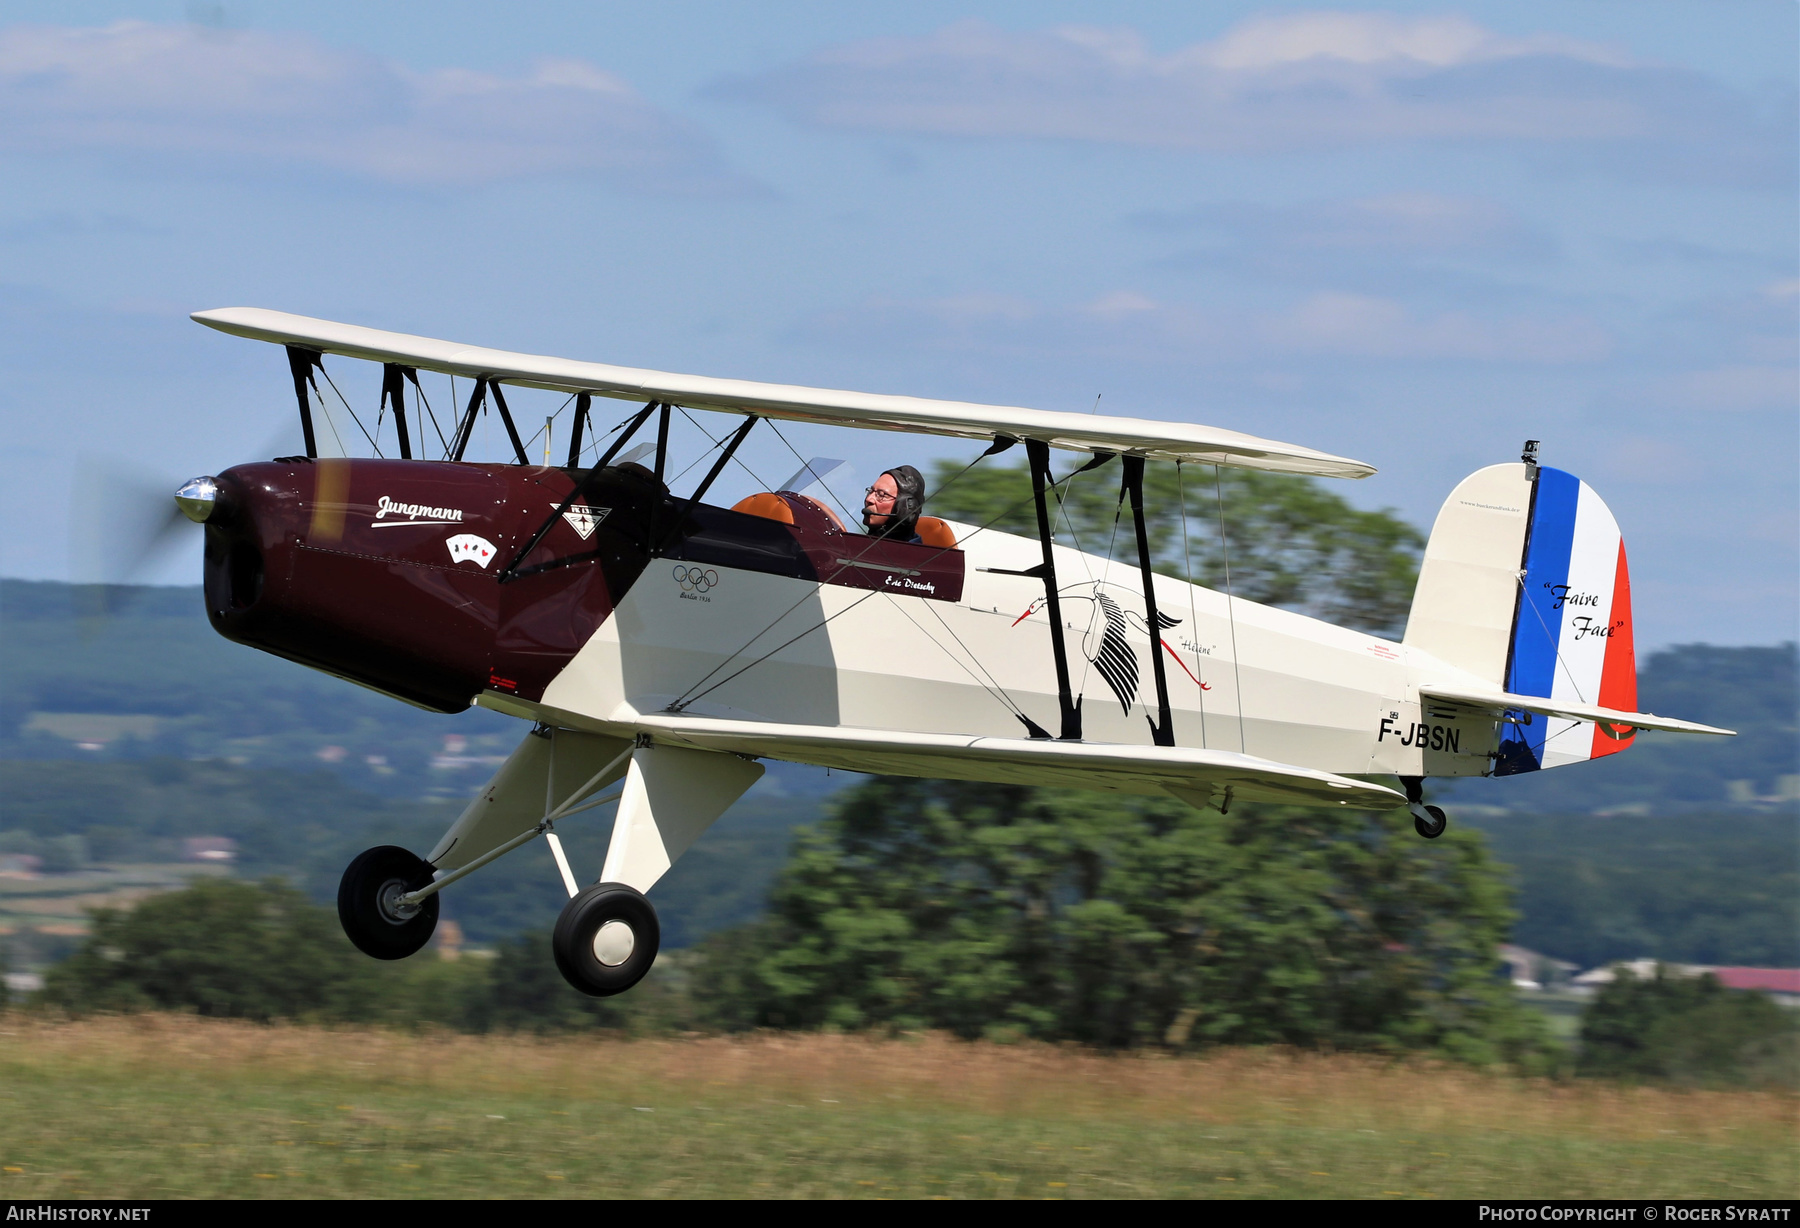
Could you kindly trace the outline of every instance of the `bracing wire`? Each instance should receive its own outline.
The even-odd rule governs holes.
[[[333,415],[328,411],[325,399],[316,386],[316,382],[309,381],[313,394],[318,400],[318,407],[328,429],[332,435],[340,455],[348,455],[348,449],[343,445],[341,437],[336,427]]]
[[[323,375],[345,409],[369,442],[378,457],[383,456],[379,445],[364,426],[348,401],[337,387],[322,362],[318,362],[317,368]],[[340,450],[344,450],[339,439]]]
[[[716,439],[684,408],[677,407],[684,418],[712,444],[712,449],[719,447],[730,434],[729,430],[722,436]],[[731,461],[745,471],[757,485],[766,487],[767,483],[740,457],[735,452]],[[683,470],[683,475],[700,462],[698,460]],[[710,449],[705,455],[711,455]],[[700,459],[704,459],[704,454]]]
[[[693,684],[669,705],[669,710],[677,711],[774,656],[786,647],[853,609],[877,590],[872,590],[862,598],[820,621],[781,645],[703,690],[698,689],[745,653],[753,645],[808,599],[812,598],[825,583],[817,581],[811,589]],[[1028,498],[1004,509],[962,539],[964,543],[1011,515],[1032,500]],[[984,457],[985,453],[978,456],[937,489],[941,492],[962,478]],[[923,561],[934,561],[952,547],[943,547]],[[1050,485],[1055,486],[1071,480],[1072,474]]]
[[[670,705],[670,710],[678,711],[768,660],[781,651],[823,627],[836,618],[855,609],[871,597],[876,596],[879,590],[870,590],[844,608],[793,636],[773,649],[705,689],[691,695],[685,694]],[[744,650],[740,649],[701,679],[701,683],[736,658]],[[779,618],[750,641],[752,643],[780,622]],[[783,617],[801,604],[797,602],[780,617]],[[810,592],[805,597],[812,597],[814,593]],[[817,582],[819,587],[823,587],[823,582]]]
[[[1026,716],[1022,708],[1012,700],[1005,690],[936,610],[927,603],[927,607],[955,643],[980,671],[980,675],[941,642],[907,610],[904,604],[892,594],[884,594],[892,605],[916,627],[929,643],[936,647],[955,663],[993,699],[1015,716]]]
[[[422,383],[413,380],[416,402],[423,407],[439,439],[445,458],[449,456],[450,446],[442,434],[441,427],[435,416],[435,412],[423,390]],[[421,438],[423,435],[422,428],[423,420],[421,420]]]
[[[842,514],[846,524],[858,518],[851,515],[847,505],[831,488],[824,478],[814,474],[815,479]],[[771,430],[803,467],[809,464],[792,445],[781,432],[777,423],[771,420],[769,424]]]
[[[728,432],[718,439],[713,439],[710,434],[702,429],[701,433],[711,442],[709,448],[702,452],[678,473],[667,479],[664,486],[671,487],[689,472],[702,463],[722,446],[733,432]],[[687,420],[698,428],[698,424],[683,410],[679,410]]]
[[[1219,466],[1215,463],[1215,488],[1227,603],[1228,619],[1230,630],[1240,752],[1247,753],[1244,723],[1240,665],[1235,628],[1235,612],[1229,561],[1229,545],[1222,499],[1222,483]]]
[[[670,707],[674,711],[678,711],[695,700],[716,690],[735,677],[738,677],[738,673],[742,673],[762,663],[777,653],[781,652],[781,648],[785,648],[796,639],[807,636],[818,630],[826,625],[840,614],[847,614],[858,605],[862,605],[862,601],[855,601],[835,614],[831,614],[825,618],[819,623],[813,627],[809,627],[803,632],[772,652],[766,652],[757,659],[726,679],[722,679],[711,686],[707,686],[706,690],[702,691],[696,695],[692,690],[712,677],[734,661],[747,652],[756,641],[767,634],[781,623],[781,619],[785,618],[800,607],[818,591],[824,587],[824,580],[817,580],[813,587],[799,596],[799,600],[794,601],[794,605],[790,605],[787,609],[781,611],[776,618],[772,618],[760,631],[750,637],[734,650],[733,654],[729,655],[722,661],[714,666],[703,675],[698,682],[693,682],[693,686],[689,686],[688,690],[682,692],[671,702]],[[971,533],[968,537],[963,539],[966,543],[969,538],[976,537],[976,534],[1004,519],[1024,506],[1021,501],[1011,508],[1007,508],[995,517],[976,529],[976,533]],[[981,457],[977,456],[973,461],[971,461],[955,474],[950,475],[950,480],[937,490],[947,490],[970,470],[981,463]],[[930,564],[942,557],[944,549],[952,549],[952,547],[943,547],[922,561]],[[742,469],[756,479],[757,484],[765,484],[761,478],[756,476],[749,465],[745,465]],[[864,547],[863,553],[868,553],[868,547]],[[869,538],[869,542],[875,542],[876,538]],[[706,434],[706,430],[702,429],[699,434]],[[805,465],[805,461],[801,461],[801,465]],[[862,558],[862,555],[857,555],[857,558]],[[698,423],[695,423],[695,427],[698,427]],[[685,415],[687,411],[682,411]],[[688,421],[693,421],[690,417]]]
[[[1551,647],[1558,667],[1567,679],[1578,700],[1584,703],[1588,702],[1579,683],[1574,677],[1570,668],[1560,651],[1558,645],[1559,637],[1550,630],[1537,606],[1529,602],[1522,594],[1520,601],[1531,608],[1534,616]],[[1525,578],[1522,573],[1518,581],[1523,591]]]
[[[548,426],[540,428],[531,436],[523,441],[523,445],[529,455],[530,450],[544,434]],[[559,408],[550,415],[550,420],[560,417],[561,413],[572,403],[576,395],[572,392]]]
[[[1187,592],[1190,608],[1189,630],[1195,638],[1196,650],[1199,643],[1199,634],[1195,598],[1195,582],[1189,533],[1188,515],[1185,500],[1185,489],[1181,470],[1182,462],[1176,461],[1176,472],[1181,513],[1184,553],[1184,565],[1187,581]],[[1205,692],[1198,651],[1195,655],[1195,672],[1200,718],[1202,749],[1207,749],[1206,717],[1204,696]]]

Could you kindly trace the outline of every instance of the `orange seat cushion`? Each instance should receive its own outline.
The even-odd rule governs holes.
[[[957,547],[955,535],[945,522],[935,517],[921,516],[916,523],[916,530],[923,545],[953,549]]]
[[[770,519],[790,525],[796,522],[792,511],[784,500],[775,494],[766,492],[750,496],[737,503],[731,510],[738,512]]]

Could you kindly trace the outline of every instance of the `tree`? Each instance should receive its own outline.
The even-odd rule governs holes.
[[[42,1000],[72,1011],[161,1009],[193,1011],[203,1015],[266,1020],[276,1018],[365,1019],[380,1013],[382,973],[346,941],[333,914],[310,903],[301,893],[275,880],[256,885],[213,879],[144,900],[131,910],[99,909],[92,913],[92,931],[75,954],[48,972]]]
[[[1101,1045],[1255,1043],[1382,1051],[1433,1050],[1477,1061],[1529,1059],[1545,1051],[1542,1034],[1497,972],[1495,953],[1513,919],[1505,883],[1476,832],[1456,831],[1432,844],[1416,840],[1406,816],[1240,805],[1224,816],[1166,800],[954,782],[877,778],[845,794],[833,817],[799,837],[766,919],[703,946],[693,983],[715,1022],[727,1027],[942,1028],[964,1036],[1016,1035]]]
[[[1659,964],[1653,976],[1641,981],[1628,969],[1619,967],[1614,980],[1603,988],[1581,1018],[1579,1074],[1663,1080],[1693,1084],[1800,1085],[1800,1022],[1760,993],[1726,989],[1714,975],[1683,976]]]
[[[672,1030],[685,1019],[684,1001],[664,969],[659,968],[630,997],[599,1000],[570,989],[555,968],[547,935],[527,933],[502,942],[492,954],[445,961],[424,953],[393,962],[371,960],[350,946],[333,911],[316,906],[278,880],[255,884],[214,879],[146,899],[130,910],[96,909],[91,933],[74,955],[50,970],[40,1001],[74,1013],[152,1010],[190,1011],[208,1016],[447,1027],[469,1032],[514,1031],[552,1032],[601,1028],[643,1031]]]
[[[1233,468],[1149,463],[1145,475],[1145,524],[1155,570],[1224,591],[1228,566],[1232,594],[1374,633],[1399,634],[1407,618],[1424,537],[1390,509],[1362,512],[1311,478]],[[928,510],[936,515],[1035,537],[1037,530],[1028,469],[1022,465],[978,465],[964,472],[951,461],[935,464]],[[1053,527],[1060,543],[1096,554],[1136,562],[1135,541],[1129,509],[1120,507],[1116,464],[1071,479],[1052,503]],[[1221,517],[1228,549],[1221,547]]]
[[[569,986],[555,965],[548,932],[525,932],[497,944],[489,973],[488,992],[478,1008],[460,1025],[470,1031],[530,1031],[546,1033],[594,1028],[624,1028],[630,1016],[631,999],[600,999],[587,996]]]

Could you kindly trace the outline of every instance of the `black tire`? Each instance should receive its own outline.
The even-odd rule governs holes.
[[[1414,823],[1417,834],[1426,839],[1435,839],[1442,835],[1447,826],[1447,816],[1441,808],[1434,805],[1427,805],[1422,807],[1429,819],[1414,812]]]
[[[660,942],[660,926],[654,909],[642,893],[621,883],[601,883],[588,887],[570,900],[559,916],[553,935],[553,953],[559,970],[570,985],[589,996],[604,997],[622,993],[637,984],[653,965]],[[602,929],[614,924],[603,937]]]
[[[351,862],[339,883],[338,914],[344,931],[357,949],[377,959],[398,960],[414,954],[429,942],[439,918],[439,897],[434,894],[412,908],[396,906],[393,898],[431,882],[433,867],[406,849],[382,845],[365,851]]]

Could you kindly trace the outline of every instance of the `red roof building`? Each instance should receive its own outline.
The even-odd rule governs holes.
[[[1716,967],[1709,969],[1723,985],[1729,988],[1800,996],[1800,969],[1740,967]]]

